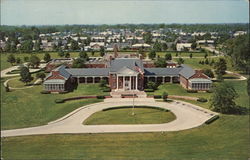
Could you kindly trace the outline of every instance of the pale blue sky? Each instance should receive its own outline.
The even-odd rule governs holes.
[[[1,0],[1,24],[8,25],[39,25],[70,24],[105,24],[144,23],[167,23],[165,24],[174,23],[248,23],[249,19],[248,12],[249,14],[249,2],[246,0],[126,0],[50,0]]]

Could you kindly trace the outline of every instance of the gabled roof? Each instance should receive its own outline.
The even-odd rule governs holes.
[[[52,76],[53,74],[52,73],[54,71],[58,71],[61,77],[62,77],[66,80],[71,76],[70,73],[69,74],[66,70],[66,66],[62,65],[58,67],[53,70],[52,71],[52,72],[51,72],[46,76],[45,80]]]
[[[111,66],[110,69],[111,72],[116,72],[118,71],[125,66],[128,68],[130,68],[132,70],[137,71],[136,68],[136,67],[140,68],[141,71],[144,71],[143,63],[142,60],[141,60],[137,58],[117,58],[113,60],[112,59],[110,66]]]
[[[109,68],[69,68],[71,69],[66,69],[68,73],[69,73],[73,76],[75,77],[80,76],[108,76],[109,74]]]
[[[187,79],[188,79],[195,74],[195,70],[194,70],[190,67],[184,64],[182,64],[183,69],[179,72],[179,74]]]
[[[134,75],[139,73],[138,72],[129,68],[125,66],[124,67],[117,71],[116,73],[119,74]]]

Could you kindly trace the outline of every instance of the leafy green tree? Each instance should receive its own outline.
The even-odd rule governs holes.
[[[204,56],[205,60],[208,56],[207,51]]]
[[[145,43],[150,44],[152,43],[152,34],[149,32],[147,32],[143,34],[143,38],[145,42]]]
[[[184,59],[183,58],[179,58],[177,61],[178,65],[180,65],[184,63]]]
[[[39,66],[40,62],[40,58],[34,55],[33,54],[30,58],[30,64],[33,68],[37,68]]]
[[[7,62],[11,63],[12,66],[16,61],[16,59],[14,55],[12,54],[10,54],[7,58]]]
[[[21,58],[19,57],[17,58],[16,59],[16,63],[19,64],[21,63]]]
[[[178,57],[179,56],[177,52],[176,52],[175,56]]]
[[[234,101],[238,96],[238,95],[233,86],[228,83],[225,83],[225,82],[216,86],[213,93],[211,100],[211,109],[217,112],[224,113],[234,113],[234,112],[237,107],[235,102]]]
[[[209,64],[209,61],[206,57],[205,62],[205,64]]]
[[[156,41],[153,46],[153,49],[156,51],[161,51],[162,46],[161,43],[160,43],[157,41]]]
[[[158,58],[156,62],[155,60],[155,63],[154,63],[156,67],[158,67],[165,68],[167,64],[165,58]]]
[[[102,87],[106,87],[107,83],[107,81],[102,79],[101,81],[100,79],[100,82],[99,87],[104,88]]]
[[[172,56],[171,53],[166,53],[165,56],[165,60],[169,61],[172,60]]]
[[[156,53],[155,50],[150,50],[149,54],[149,58],[152,59],[154,59],[156,57]]]
[[[84,68],[85,66],[85,59],[79,58],[78,58],[74,60],[72,66],[72,68]]]
[[[36,51],[40,51],[41,50],[40,46],[40,42],[38,41],[36,41],[34,45],[35,52]]]
[[[58,54],[59,57],[64,57],[65,55],[66,54],[62,51],[59,51]]]
[[[192,50],[196,49],[197,45],[196,41],[195,43],[194,41],[191,45],[191,49],[194,49]]]
[[[88,60],[89,58],[87,53],[83,51],[81,51],[80,53],[79,51],[79,56],[80,58]]]
[[[24,62],[29,62],[29,57],[26,56],[23,58]]]
[[[105,54],[105,50],[104,47],[101,47],[100,50],[100,55],[102,58]]]
[[[168,45],[166,43],[162,43],[162,50],[164,51],[168,50]]]
[[[212,78],[214,78],[214,74],[212,70],[210,69],[206,69],[202,71],[204,72],[203,73],[209,77]]]
[[[247,82],[247,91],[249,97],[250,95],[250,77],[248,77]]]
[[[49,62],[51,59],[51,57],[49,53],[45,53],[44,58],[43,58],[45,62]]]
[[[71,47],[70,45],[71,50],[76,51],[74,50],[79,50],[79,46],[77,41],[73,40],[71,40]]]
[[[31,40],[27,40],[25,41],[21,44],[20,51],[25,52],[26,52],[30,53],[33,49],[33,42]]]
[[[156,90],[157,88],[157,84],[155,82],[149,81],[147,83],[147,88],[150,89]]]
[[[168,95],[168,93],[164,91],[162,95],[163,101],[167,101]]]
[[[189,56],[191,59],[193,56],[193,54],[191,52]]]
[[[21,76],[20,81],[21,81],[25,83],[26,83],[26,85],[33,80],[33,76],[32,78],[28,68],[26,67],[22,67],[20,70],[20,78]]]
[[[138,54],[142,55],[143,58],[147,57],[146,56],[146,54],[142,48],[139,48],[138,53]]]
[[[5,46],[4,49],[5,52],[10,52],[11,48],[11,43],[8,41],[7,41]]]
[[[65,55],[65,58],[70,58],[70,53],[68,51]]]
[[[223,58],[219,58],[219,61],[215,63],[214,67],[215,69],[215,73],[218,75],[224,75],[226,73],[227,65],[226,60]]]
[[[46,76],[45,74],[40,72],[41,73],[37,73],[36,76],[37,79],[40,78],[42,79],[42,82]]]

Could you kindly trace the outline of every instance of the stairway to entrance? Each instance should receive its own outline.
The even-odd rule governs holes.
[[[143,91],[112,91],[111,93],[110,91],[110,96],[111,94],[112,98],[127,98],[125,97],[132,98],[134,95],[134,98],[146,98],[147,96],[145,92]]]

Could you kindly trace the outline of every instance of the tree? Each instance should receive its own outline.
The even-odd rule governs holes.
[[[84,68],[85,66],[85,59],[79,58],[78,58],[74,60],[72,66],[72,68]]]
[[[205,62],[205,64],[209,64],[209,61],[206,57]]]
[[[205,60],[206,59],[208,55],[207,52],[206,52],[204,56]]]
[[[45,53],[44,57],[44,61],[47,62],[49,62],[51,59],[51,57],[49,53]]]
[[[102,87],[106,87],[107,83],[107,81],[102,79],[101,81],[100,79],[100,82],[99,87],[104,88]]]
[[[71,50],[73,50],[74,51],[79,49],[79,46],[77,41],[73,40],[71,40],[71,47],[70,45]]]
[[[63,51],[59,51],[58,54],[59,57],[63,57],[65,54]]]
[[[147,88],[150,89],[156,90],[157,88],[157,84],[154,82],[151,81],[147,82]]]
[[[194,49],[192,50],[196,49],[197,45],[196,41],[195,43],[194,41],[191,45],[191,49]]]
[[[161,43],[160,43],[157,41],[156,41],[153,46],[153,49],[156,51],[161,51],[162,45],[161,47]]]
[[[37,68],[39,66],[40,62],[40,61],[39,57],[38,57],[34,55],[33,54],[30,58],[30,64],[33,68]]]
[[[165,51],[168,49],[168,45],[166,43],[162,43],[162,50]]]
[[[28,40],[24,41],[21,45],[20,50],[23,52],[28,52],[28,53],[32,51],[33,49],[33,42],[31,40]]]
[[[191,59],[193,56],[193,54],[191,52],[189,56]]]
[[[70,58],[70,53],[68,51],[65,55],[65,58]]]
[[[40,42],[38,41],[36,41],[34,45],[35,52],[36,51],[40,51],[41,47],[40,49]]]
[[[20,78],[21,76],[20,81],[21,81],[25,83],[26,83],[27,86],[27,83],[31,82],[33,80],[33,76],[32,78],[28,68],[26,67],[22,67],[20,70]]]
[[[178,53],[176,52],[175,56],[178,57]]]
[[[167,101],[168,95],[168,93],[164,91],[162,95],[163,101]]]
[[[157,62],[156,60],[155,62],[156,63],[154,63],[156,67],[158,67],[165,68],[167,64],[165,58],[158,58]]]
[[[19,56],[16,60],[16,63],[19,64],[21,63],[21,58]]]
[[[80,58],[88,60],[89,58],[87,53],[83,51],[81,51],[80,53],[79,51],[79,56]]]
[[[214,67],[215,69],[215,73],[218,75],[224,75],[226,73],[227,65],[227,64],[224,58],[219,58],[219,61],[215,63]]]
[[[183,58],[179,58],[177,61],[178,65],[180,65],[184,63],[184,59]]]
[[[139,48],[138,53],[139,54],[144,58],[146,57],[146,55],[143,49],[141,48]]]
[[[16,62],[16,59],[14,55],[12,54],[10,54],[7,58],[7,62],[11,63],[11,65],[14,65],[12,64]]]
[[[104,47],[101,47],[100,50],[100,55],[102,58],[105,54],[105,50]]]
[[[152,59],[154,59],[156,57],[156,53],[155,50],[150,50],[149,54],[149,58]]]
[[[247,82],[247,91],[249,97],[250,95],[250,77],[248,77]]]
[[[30,58],[26,56],[23,58],[24,62],[29,62],[29,60]]]
[[[166,53],[165,56],[165,60],[169,61],[172,60],[172,56],[171,53]]]
[[[234,113],[237,109],[238,108],[235,103],[234,101],[238,96],[238,95],[233,86],[228,83],[226,83],[224,82],[215,87],[211,100],[211,109],[217,112],[224,113]]]
[[[145,42],[145,43],[150,44],[152,43],[152,34],[149,32],[147,32],[143,34],[143,38]]]
[[[204,72],[203,73],[209,77],[212,78],[214,78],[214,74],[212,70],[210,69],[206,69],[202,71]]]
[[[42,80],[43,81],[46,76],[45,74],[40,72],[41,73],[37,73],[36,76],[36,78],[41,78]]]

